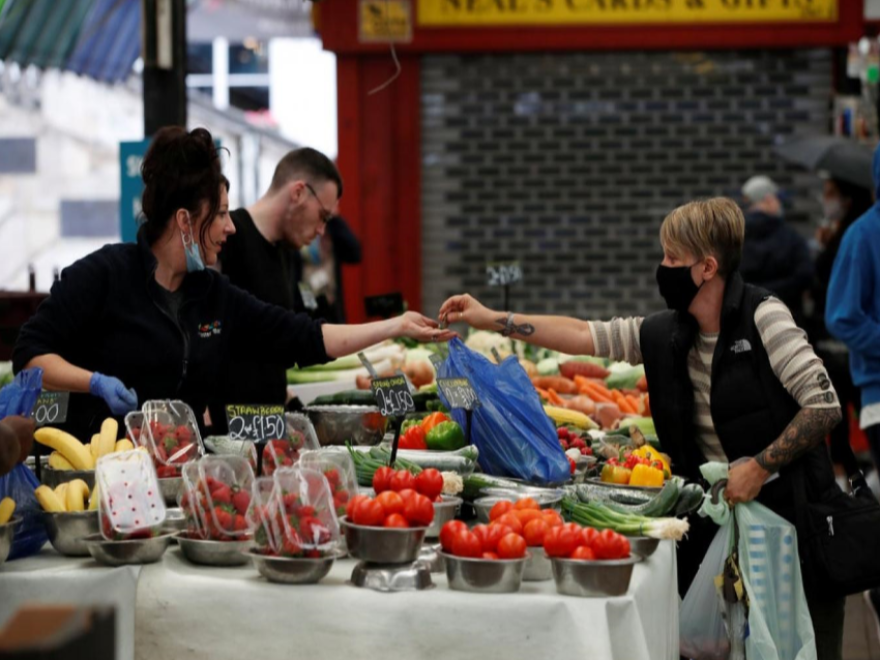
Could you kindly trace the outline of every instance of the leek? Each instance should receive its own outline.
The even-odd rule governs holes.
[[[660,539],[671,539],[677,541],[681,540],[690,528],[686,520],[675,518],[653,518],[631,513],[623,513],[613,510],[599,502],[579,503],[576,498],[563,497],[562,508],[568,518],[581,525],[592,527],[596,529],[610,529],[627,536],[647,536]]]

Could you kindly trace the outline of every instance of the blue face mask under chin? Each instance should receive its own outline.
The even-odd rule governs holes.
[[[204,270],[205,266],[200,253],[199,247],[194,238],[192,226],[190,222],[188,240],[185,232],[181,231],[181,237],[185,252],[186,262],[186,268],[188,273],[198,272]]]

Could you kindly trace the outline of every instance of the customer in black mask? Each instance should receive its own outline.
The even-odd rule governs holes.
[[[497,331],[533,344],[573,355],[596,355],[645,365],[654,420],[663,450],[671,457],[675,473],[699,480],[699,466],[706,461],[741,462],[730,469],[726,495],[731,505],[756,499],[795,524],[793,474],[803,469],[811,502],[837,487],[823,441],[827,433],[842,419],[839,403],[824,368],[785,305],[767,291],[744,283],[738,271],[744,237],[744,215],[731,199],[717,198],[685,204],[666,216],[659,234],[665,256],[657,271],[658,287],[670,310],[639,318],[615,319],[610,322],[591,322],[565,317],[539,316],[489,310],[469,295],[453,296],[440,308],[440,320],[452,323],[463,321],[476,328]],[[844,600],[824,597],[820,587],[804,575],[820,658],[841,658]],[[679,545],[679,590],[684,595],[718,527],[694,516],[689,538]],[[777,472],[780,478],[765,484]]]

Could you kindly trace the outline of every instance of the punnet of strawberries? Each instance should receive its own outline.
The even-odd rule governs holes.
[[[246,486],[236,483],[228,484],[211,476],[206,476],[198,481],[195,489],[185,491],[181,497],[180,504],[186,516],[189,534],[195,537],[218,541],[234,541],[250,539],[250,526],[246,517],[251,501],[251,493]]]

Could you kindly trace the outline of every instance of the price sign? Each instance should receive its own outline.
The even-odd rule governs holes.
[[[405,310],[403,295],[399,291],[387,294],[374,296],[365,297],[365,309],[367,317],[376,317],[389,318],[403,314]]]
[[[523,273],[519,261],[512,262],[507,262],[487,263],[486,270],[489,286],[506,286],[518,283],[523,280]]]
[[[372,378],[371,387],[382,417],[402,417],[411,412],[415,412],[415,405],[407,379],[402,375],[385,378]]]
[[[249,440],[255,442],[262,442],[274,439],[284,439],[286,435],[285,409],[282,405],[235,405],[226,405],[226,411],[229,437],[234,440]]]
[[[479,400],[474,390],[469,382],[467,378],[439,378],[437,382],[438,387],[443,394],[452,409],[457,409],[472,410],[479,405]]]
[[[38,428],[47,425],[64,423],[67,419],[70,394],[69,392],[54,392],[42,391],[37,400],[32,415]]]
[[[429,359],[437,371],[445,361],[442,356],[436,353],[432,353],[429,357]]]

